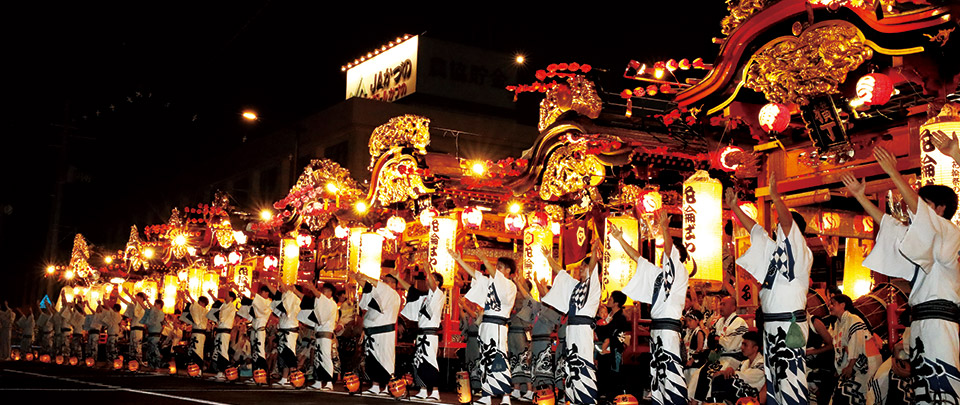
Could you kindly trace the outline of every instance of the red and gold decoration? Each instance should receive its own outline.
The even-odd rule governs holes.
[[[465,227],[474,229],[478,228],[482,225],[483,219],[483,211],[479,208],[474,206],[465,208],[461,214],[461,218],[462,222]]]
[[[881,73],[873,73],[862,76],[858,81],[856,85],[857,102],[867,106],[882,105],[887,103],[890,99],[894,91],[893,83],[889,76]]]

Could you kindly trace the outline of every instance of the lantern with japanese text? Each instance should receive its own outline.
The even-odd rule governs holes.
[[[302,371],[297,370],[290,373],[289,378],[290,383],[293,387],[298,388],[303,388],[305,381],[305,377]]]
[[[239,291],[242,295],[250,295],[250,290],[252,274],[253,270],[251,266],[247,265],[240,265],[236,266],[234,274],[234,283],[237,287]]]
[[[869,294],[873,286],[873,281],[871,275],[871,270],[862,265],[863,260],[869,252],[873,241],[851,238],[846,238],[844,261],[843,282],[842,289],[844,294],[855,300],[864,295]]]
[[[470,377],[468,371],[458,371],[457,374],[457,390],[459,403],[464,404],[469,404],[472,400],[472,392],[470,384]]]
[[[465,227],[470,228],[478,228],[482,225],[483,217],[483,212],[477,207],[469,207],[464,209],[461,215],[462,222]]]
[[[405,396],[407,391],[407,387],[405,379],[401,378],[393,378],[388,384],[388,390],[391,396],[395,398],[401,398]]]
[[[283,238],[281,242],[282,259],[281,266],[281,282],[287,286],[292,286],[296,284],[299,269],[300,247],[295,238]]]
[[[178,278],[174,275],[165,275],[164,277],[163,303],[162,310],[164,314],[173,314],[175,311],[176,300],[177,296]]]
[[[873,73],[862,76],[858,81],[856,87],[857,99],[866,106],[883,105],[889,101],[893,93],[893,84],[891,79],[887,75],[880,73]]]
[[[524,232],[524,236],[522,268],[525,278],[535,281],[540,281],[550,284],[552,279],[552,269],[547,259],[543,253],[544,248],[551,252],[553,247],[553,235],[550,230],[542,226],[529,226]],[[536,288],[531,291],[535,299],[539,299],[539,294]]]
[[[758,116],[760,125],[762,129],[768,132],[780,132],[788,127],[790,119],[790,114],[789,110],[785,105],[777,103],[769,103],[762,107]]]
[[[428,259],[432,270],[437,272],[443,276],[444,282],[443,288],[448,288],[453,286],[456,273],[456,262],[450,254],[449,249],[455,249],[457,225],[456,220],[448,218],[435,218],[430,225],[429,232]]]
[[[722,234],[723,234],[721,197],[722,187],[719,181],[710,177],[708,172],[701,170],[695,173],[683,183],[682,203],[683,225],[682,239],[688,254],[694,260],[697,270],[694,279],[713,281],[721,281],[723,273],[722,257],[723,243]]]
[[[638,400],[633,395],[627,394],[623,394],[615,397],[614,402],[615,405],[638,405]]]
[[[505,223],[505,227],[508,232],[518,232],[522,230],[526,225],[526,220],[524,215],[520,213],[512,213],[507,215],[504,220]]]
[[[198,299],[200,296],[204,295],[203,286],[203,278],[206,271],[202,268],[197,267],[193,267],[189,269],[188,284],[188,292],[194,299]]]
[[[379,279],[381,275],[382,252],[384,237],[374,232],[366,232],[361,235],[361,239],[359,249],[359,253],[358,272],[374,279]]]
[[[348,239],[348,271],[359,271],[360,248],[362,236],[364,232],[364,228],[356,227],[350,229],[350,233]]]
[[[534,400],[535,404],[540,405],[555,405],[555,394],[552,388],[543,388],[536,391]]]
[[[606,222],[604,240],[604,246],[601,283],[605,285],[606,291],[622,290],[633,276],[637,264],[613,236],[610,231],[614,226],[622,230],[622,236],[634,249],[638,249],[639,243],[638,238],[639,224],[636,218],[629,216],[621,216],[619,217],[607,217]]]
[[[932,134],[940,132],[950,139],[954,136],[960,136],[960,108],[953,104],[947,104],[942,109],[939,115],[926,121],[920,128],[921,154],[920,164],[921,174],[921,185],[945,185],[960,193],[960,165],[951,158],[938,151],[932,141]],[[952,220],[956,223],[960,223],[960,218],[955,214]]]
[[[225,376],[228,381],[233,381],[237,380],[238,376],[238,371],[236,367],[230,367],[225,370]]]

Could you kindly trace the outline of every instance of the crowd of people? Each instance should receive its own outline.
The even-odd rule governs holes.
[[[960,295],[960,229],[950,221],[957,208],[957,197],[948,186],[925,186],[915,191],[898,172],[894,156],[878,146],[873,155],[893,181],[910,211],[907,225],[884,213],[865,196],[863,183],[846,174],[842,180],[849,192],[880,225],[875,247],[862,264],[879,273],[907,280],[912,286],[903,323],[910,326],[892,353],[887,353],[849,297],[832,287],[827,293],[828,316],[814,316],[806,311],[813,255],[805,240],[803,217],[789,210],[778,194],[775,174],[770,172],[769,191],[775,214],[773,237],[740,209],[736,193],[728,189],[723,200],[741,225],[750,233],[750,248],[735,261],[760,284],[760,306],[754,317],[742,317],[734,297],[700,295],[689,280],[683,244],[665,243],[660,265],[650,261],[628,243],[621,230],[611,225],[610,234],[637,264],[634,276],[621,291],[605,291],[597,268],[602,249],[595,234],[590,255],[574,266],[560,267],[549,247],[543,251],[554,272],[551,282],[526,279],[511,259],[480,257],[482,268],[449,250],[461,268],[456,285],[464,287],[458,307],[465,348],[461,354],[462,368],[468,371],[476,403],[532,401],[537,390],[554,390],[557,403],[589,404],[609,402],[622,393],[641,391],[656,405],[731,401],[751,397],[770,404],[839,404],[958,403],[960,348]],[[11,328],[19,330],[21,350],[39,345],[39,352],[97,359],[103,342],[108,363],[121,356],[118,338],[126,333],[128,359],[136,359],[147,369],[165,369],[171,360],[200,365],[221,381],[228,367],[268,371],[279,385],[288,384],[292,371],[302,371],[316,390],[331,390],[346,372],[356,372],[370,382],[363,395],[386,395],[390,379],[409,370],[420,389],[414,397],[437,401],[444,382],[438,352],[447,296],[442,275],[427,270],[419,279],[401,277],[395,269],[386,269],[378,280],[352,271],[345,290],[327,282],[320,287],[264,285],[247,297],[235,287],[197,297],[181,292],[182,309],[165,315],[162,301],[149,302],[143,293],[122,300],[126,309],[109,297],[98,304],[60,298],[60,309],[18,308],[16,316],[8,304],[0,312],[0,360],[10,357]],[[625,351],[633,326],[626,314],[628,298],[648,306],[649,373],[627,375]],[[417,325],[410,362],[399,362],[396,351],[403,318]],[[940,148],[960,162],[957,140],[935,137]],[[659,235],[669,235],[669,219],[662,209],[652,221]]]

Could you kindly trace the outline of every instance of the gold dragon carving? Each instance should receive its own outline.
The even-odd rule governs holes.
[[[602,102],[597,93],[593,82],[579,75],[567,78],[567,85],[557,85],[547,91],[540,105],[540,117],[538,128],[541,131],[553,124],[560,115],[569,110],[573,110],[580,114],[593,119],[598,118],[602,107]]]
[[[603,180],[605,173],[605,166],[594,156],[586,153],[586,143],[574,143],[559,147],[548,160],[545,167],[539,192],[541,199],[546,200],[556,199],[570,193],[583,190],[589,186],[597,185]]]
[[[371,157],[371,167],[382,154],[396,147],[412,147],[421,153],[425,153],[425,149],[430,143],[429,127],[430,119],[416,115],[408,114],[392,118],[386,123],[376,128],[371,135],[369,142],[369,149]]]

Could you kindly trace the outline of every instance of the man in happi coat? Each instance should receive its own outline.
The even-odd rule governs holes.
[[[556,308],[563,308],[565,303],[567,316],[565,358],[564,366],[565,374],[565,392],[566,400],[578,404],[596,404],[598,395],[594,357],[594,319],[599,308],[602,289],[596,269],[597,265],[596,255],[599,254],[599,246],[594,244],[592,253],[581,265],[578,272],[579,279],[573,277],[564,270],[559,271],[554,279],[550,292],[541,301]],[[594,238],[595,243],[600,238]]]
[[[744,358],[742,351],[743,336],[748,332],[748,325],[736,312],[736,303],[733,297],[725,297],[719,302],[718,313],[718,318],[713,326],[713,331],[708,338],[708,346],[719,355],[718,359],[703,365],[699,370],[691,374],[691,378],[687,383],[689,398],[705,398],[710,390],[716,373],[726,368],[738,369],[740,363]]]
[[[140,292],[134,296],[132,300],[128,300],[123,294],[119,294],[119,299],[127,305],[123,315],[129,319],[130,329],[128,351],[129,359],[142,362],[142,348],[143,334],[145,329],[143,324],[140,321],[148,308],[146,293]]]
[[[333,298],[336,287],[330,283],[324,283],[320,291],[311,285],[306,286],[315,296],[313,308],[309,310],[302,310],[299,316],[301,322],[314,328],[315,335],[312,361],[315,382],[312,388],[328,391],[332,390],[334,378],[333,345],[338,318],[338,307]]]
[[[414,298],[415,289],[410,289],[407,302],[399,314],[408,319],[417,322],[419,330],[416,340],[414,358],[414,376],[416,385],[422,388],[414,398],[439,401],[439,387],[440,374],[437,356],[439,345],[439,337],[446,295],[442,287],[444,278],[438,273],[434,272],[426,277],[428,291]],[[427,393],[432,388],[432,394]]]
[[[516,264],[510,258],[499,258],[495,267],[485,256],[479,255],[490,275],[485,275],[476,271],[464,261],[458,252],[451,250],[450,254],[473,279],[469,290],[465,296],[467,300],[483,307],[482,321],[479,328],[481,385],[482,395],[478,403],[487,405],[491,404],[493,397],[502,397],[501,404],[510,404],[509,394],[512,387],[511,372],[507,355],[507,320],[513,307],[517,293],[517,286],[508,276],[516,269]]]
[[[951,220],[957,209],[957,196],[948,186],[926,185],[915,192],[896,168],[896,157],[879,146],[873,152],[882,169],[890,176],[907,205],[910,225],[906,226],[880,210],[863,197],[863,184],[849,177],[843,181],[875,220],[879,217],[880,227],[875,246],[863,263],[865,267],[889,276],[902,278],[910,282],[911,290],[908,300],[912,314],[909,347],[914,399],[919,403],[960,403],[960,323],[960,266],[957,261],[960,250],[960,230]],[[950,138],[938,133],[931,136],[942,152],[956,160],[960,159],[956,137]]]
[[[636,272],[622,292],[632,299],[651,305],[651,315],[650,336],[652,360],[651,365],[651,398],[654,404],[685,404],[687,400],[687,390],[683,375],[683,368],[681,359],[682,327],[681,320],[687,287],[689,278],[678,248],[673,247],[672,239],[664,245],[663,266],[659,267],[651,263],[646,259],[623,238],[621,230],[611,225],[610,234],[618,240],[623,249],[637,264]],[[657,217],[661,236],[669,236],[669,220],[664,209],[660,211]]]
[[[281,294],[280,299],[273,302],[273,312],[279,319],[277,333],[278,368],[282,373],[281,379],[277,384],[282,385],[287,384],[289,373],[297,368],[298,362],[296,352],[299,333],[299,321],[297,317],[300,311],[301,303],[301,296],[296,286],[291,287],[280,284],[278,289]]]
[[[837,322],[830,328],[834,349],[834,366],[840,378],[830,402],[834,405],[856,405],[865,403],[870,381],[874,376],[882,361],[879,350],[873,339],[869,328],[861,317],[851,312],[855,310],[852,300],[847,296],[842,294],[832,295],[829,301],[830,314],[837,318]]]
[[[763,312],[764,355],[766,370],[768,404],[792,405],[808,403],[808,391],[804,353],[808,329],[805,307],[813,256],[802,233],[806,223],[799,214],[794,215],[783,202],[777,190],[777,177],[771,170],[768,180],[770,196],[778,215],[778,224],[776,230],[776,240],[770,238],[766,231],[740,209],[735,191],[727,189],[725,199],[727,204],[744,227],[750,229],[751,246],[736,262],[761,284],[759,295]],[[800,336],[791,336],[791,345],[787,344],[787,333],[792,330]]]
[[[743,335],[741,350],[745,359],[736,367],[725,367],[713,374],[712,392],[707,393],[707,397],[711,397],[718,401],[726,401],[732,404],[741,398],[749,397],[758,398],[765,383],[765,369],[764,358],[761,352],[762,338],[758,332],[748,332]]]
[[[143,315],[139,321],[145,328],[146,335],[143,346],[143,354],[147,366],[154,368],[159,369],[164,367],[163,357],[160,351],[160,343],[165,315],[163,312],[163,299],[156,299],[153,305],[145,310]]]
[[[245,298],[241,301],[241,305],[238,315],[251,323],[248,328],[250,339],[252,366],[254,370],[265,369],[267,368],[265,343],[266,345],[266,327],[272,313],[272,297],[275,293],[270,286],[264,284],[259,287],[258,293],[251,298]]]
[[[65,305],[63,313],[72,330],[72,334],[69,347],[69,355],[80,358],[84,357],[83,349],[84,345],[84,328],[86,317],[83,311],[84,305],[81,296],[75,296],[73,304]]]
[[[214,305],[214,309],[208,312],[208,319],[216,323],[212,361],[216,368],[217,372],[216,378],[221,380],[225,379],[224,371],[230,366],[230,357],[229,352],[231,335],[235,318],[238,310],[236,304],[236,294],[233,290],[227,292],[227,297],[223,300],[217,300]],[[207,291],[211,298],[216,299],[216,294],[212,291]]]
[[[395,372],[396,324],[400,309],[401,298],[397,291],[397,287],[400,281],[399,277],[393,274],[386,274],[379,281],[357,272],[348,274],[359,282],[365,282],[362,296],[358,304],[359,309],[366,311],[363,318],[364,338],[364,369],[368,377],[372,382],[372,387],[363,393],[372,395],[389,395],[389,391],[386,385]],[[380,391],[380,384],[384,385],[383,391]]]
[[[195,302],[188,292],[181,295],[189,304],[187,309],[181,313],[180,321],[190,326],[191,330],[190,342],[187,351],[187,355],[191,361],[201,367],[203,366],[204,356],[204,348],[206,341],[206,337],[208,322],[207,316],[209,300],[204,296],[200,296]]]

